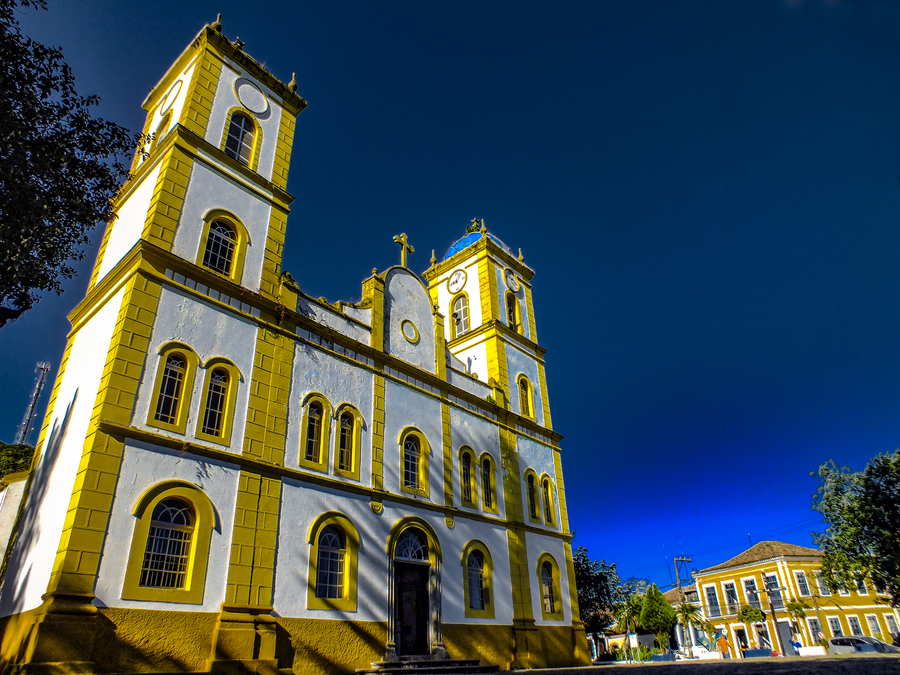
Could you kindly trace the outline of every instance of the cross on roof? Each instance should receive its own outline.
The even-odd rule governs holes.
[[[401,246],[401,266],[406,267],[407,265],[407,252],[411,253],[415,253],[413,246],[407,243],[407,235],[403,232],[401,235],[393,237],[393,241]]]

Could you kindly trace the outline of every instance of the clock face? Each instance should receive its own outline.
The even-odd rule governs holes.
[[[467,278],[465,270],[456,270],[450,277],[447,283],[447,287],[450,293],[454,294],[460,291],[464,286]]]
[[[512,270],[508,269],[505,272],[505,280],[508,287],[511,291],[516,292],[519,290],[519,282]]]

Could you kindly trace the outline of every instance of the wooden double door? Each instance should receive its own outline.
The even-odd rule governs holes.
[[[394,574],[396,647],[399,656],[430,655],[429,624],[430,605],[429,590],[429,565],[420,563],[394,561]]]

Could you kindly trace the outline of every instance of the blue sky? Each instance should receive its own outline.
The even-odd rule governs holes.
[[[297,72],[298,92],[310,102],[298,121],[288,190],[295,196],[284,264],[309,296],[358,301],[362,279],[400,259],[392,236],[405,231],[416,249],[409,266],[424,271],[432,248],[441,256],[475,216],[533,266],[537,330],[546,355],[553,426],[561,433],[570,525],[592,556],[619,564],[620,576],[646,576],[668,585],[667,558],[692,554],[694,568],[717,564],[763,538],[808,545],[817,522],[809,504],[817,482],[808,474],[828,458],[860,470],[868,458],[900,446],[900,228],[900,51],[900,3],[827,0],[500,2],[147,2],[50,0],[50,12],[22,12],[26,32],[44,43],[62,46],[81,92],[101,95],[100,114],[139,131],[143,98],[204,24],[223,14],[224,32],[286,82]],[[22,319],[0,331],[4,401],[0,416],[0,439],[11,441],[27,404],[37,360],[59,364],[69,325],[65,316],[84,295],[95,246],[62,297],[48,297]]]

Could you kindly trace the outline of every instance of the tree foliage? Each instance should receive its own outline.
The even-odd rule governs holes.
[[[689,647],[693,647],[693,641],[691,628],[691,624],[699,624],[702,619],[702,613],[699,606],[685,600],[683,594],[681,601],[675,608],[675,618],[685,626],[685,634]]]
[[[650,583],[648,579],[635,577],[628,577],[620,582],[616,589],[616,600],[623,602],[635,595],[643,596],[648,590]]]
[[[0,443],[0,477],[13,473],[24,471],[30,468],[34,452],[34,447],[23,444],[12,444]]]
[[[641,627],[640,620],[644,596],[639,594],[634,594],[623,601],[617,603],[615,607],[616,615],[618,621],[617,630],[626,633],[637,632],[638,628]],[[633,652],[629,643],[628,647],[631,651],[633,657]]]
[[[765,615],[762,610],[749,604],[742,604],[736,616],[737,620],[743,623],[747,623],[751,624],[765,621]]]
[[[643,600],[640,618],[640,624],[655,635],[660,648],[664,650],[668,650],[668,637],[677,622],[675,610],[666,600],[654,582],[649,588]]]
[[[893,453],[880,455],[871,460],[862,472],[852,472],[846,467],[838,468],[832,460],[820,466],[817,473],[821,481],[817,494],[813,496],[813,508],[821,513],[827,525],[824,533],[814,533],[814,541],[823,551],[822,576],[833,592],[840,588],[851,588],[859,580],[868,576],[877,587],[885,589],[894,608],[900,606],[900,449]]]
[[[79,96],[75,91],[73,74],[58,48],[49,48],[23,35],[14,14],[20,6],[46,10],[46,0],[0,0],[0,327],[24,314],[38,299],[39,292],[61,292],[62,281],[76,274],[70,262],[84,258],[82,246],[89,241],[88,233],[98,221],[108,221],[113,215],[111,200],[128,171],[118,159],[134,148],[137,139],[122,127],[91,115],[91,109],[100,102],[97,96]]]
[[[588,633],[601,633],[615,622],[615,589],[620,584],[615,564],[607,564],[602,558],[599,562],[589,559],[587,548],[580,546],[576,549],[573,558],[575,577],[581,620]]]

